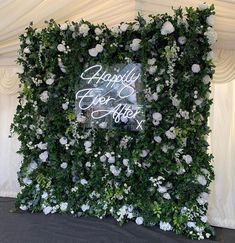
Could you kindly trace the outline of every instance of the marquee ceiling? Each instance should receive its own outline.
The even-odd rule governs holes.
[[[172,12],[171,6],[177,7],[182,6],[195,6],[204,1],[194,0],[107,0],[47,0],[0,0],[0,14],[1,18],[0,25],[0,67],[14,67],[19,43],[18,39],[18,35],[24,31],[32,20],[37,27],[43,27],[44,21],[53,18],[58,22],[63,22],[66,20],[72,20],[77,21],[83,18],[95,23],[101,23],[103,22],[109,26],[113,26],[123,21],[132,21],[138,12],[147,15],[151,13],[157,13]],[[207,0],[208,4],[214,3],[216,8],[216,21],[215,28],[218,34],[219,39],[214,49],[216,49],[217,57],[224,59],[220,66],[226,67],[230,73],[229,80],[235,77],[235,0]],[[225,80],[222,69],[216,73],[215,80],[219,78]]]

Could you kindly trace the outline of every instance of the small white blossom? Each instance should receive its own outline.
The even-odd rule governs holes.
[[[26,205],[20,205],[20,209],[24,211],[26,211],[28,209]]]
[[[167,222],[160,221],[160,229],[165,231],[169,231],[173,229],[171,225]]]
[[[100,128],[105,129],[107,126],[107,122],[101,122],[99,125]]]
[[[168,193],[164,193],[163,195],[163,199],[164,198],[168,200],[172,199],[171,198],[170,194]]]
[[[153,75],[156,71],[157,70],[157,66],[150,66],[148,70],[149,74]]]
[[[62,106],[63,110],[67,110],[68,108],[69,102],[66,102],[62,104]]]
[[[143,218],[144,217],[137,217],[135,221],[137,225],[142,225],[144,221]]]
[[[187,164],[190,164],[192,161],[192,157],[189,155],[183,155],[183,158]]]
[[[66,169],[68,165],[67,162],[64,162],[60,164],[60,166],[62,169]]]
[[[40,100],[43,102],[47,102],[49,98],[49,96],[48,91],[43,91],[40,95]]]
[[[209,5],[208,7],[208,4],[204,3],[202,3],[198,5],[198,9],[201,11],[208,9]]]
[[[27,47],[25,47],[23,51],[25,54],[30,54],[31,53],[29,48]]]
[[[91,141],[88,141],[88,140],[84,142],[84,147],[86,148],[90,148],[92,145]]]
[[[199,73],[200,71],[200,65],[198,64],[193,64],[191,68],[192,72],[195,73]]]
[[[51,212],[53,208],[50,206],[48,206],[43,209],[43,213],[46,215],[50,213],[51,213]]]
[[[46,84],[48,85],[52,85],[53,84],[55,80],[52,78],[50,78],[46,80]]]
[[[148,59],[148,65],[154,65],[156,61],[156,58],[150,58],[152,59]]]
[[[82,211],[84,212],[88,210],[89,210],[90,206],[87,204],[83,204],[81,207]]]
[[[205,85],[210,83],[211,81],[211,79],[209,75],[207,75],[203,77],[203,80],[202,80]]]
[[[141,23],[137,22],[133,24],[132,29],[135,31],[139,30],[140,26],[140,24]]]
[[[66,50],[66,48],[63,44],[59,44],[57,47],[58,51],[63,52],[67,51]]]
[[[140,157],[144,158],[148,155],[149,151],[147,150],[142,150],[140,154]]]
[[[124,23],[122,25],[121,23],[120,30],[123,32],[125,32],[127,29],[128,28],[128,24]]]
[[[166,21],[163,25],[161,29],[161,34],[163,35],[167,35],[172,33],[176,30],[175,29],[171,22],[170,21]]]
[[[119,168],[113,165],[111,165],[110,168],[110,170],[114,176],[118,176],[120,174],[121,170],[121,168]]]
[[[131,50],[132,48],[132,51],[138,51],[140,47],[140,44],[141,40],[137,38],[135,39],[133,39],[131,44],[130,45]]]
[[[208,43],[211,45],[215,44],[217,40],[217,34],[212,28],[208,28],[208,29],[204,34],[207,38],[208,39]]]
[[[124,166],[128,166],[129,164],[129,159],[123,159],[122,163],[123,163]]]
[[[86,24],[82,24],[79,28],[79,33],[83,35],[83,37],[87,36],[90,29],[88,25]]]
[[[68,27],[67,23],[65,23],[60,26],[60,30],[64,31],[68,29]]]
[[[42,162],[46,162],[48,158],[48,153],[49,152],[45,151],[39,155],[39,159],[40,158]]]
[[[80,182],[83,186],[84,185],[88,184],[88,181],[85,179],[81,179]]]
[[[63,145],[67,144],[68,141],[66,137],[61,137],[59,141],[61,145]]]
[[[23,178],[23,183],[26,185],[31,185],[32,184],[32,180],[28,177],[24,177],[26,178]]]
[[[43,192],[43,195],[42,193],[41,198],[47,200],[48,198],[48,193],[47,192]]]
[[[66,202],[61,202],[60,205],[60,210],[63,212],[67,211],[68,203]]]
[[[179,44],[184,45],[185,44],[187,39],[186,38],[185,36],[180,36],[178,39]]]
[[[154,140],[158,143],[161,143],[162,139],[160,136],[154,136]]]
[[[198,183],[204,186],[207,184],[207,181],[204,175],[198,175],[197,178]]]
[[[214,24],[214,22],[215,16],[213,15],[211,15],[207,17],[206,20],[207,24],[211,26],[215,25]]]
[[[101,35],[103,31],[101,29],[97,27],[96,29],[95,27],[95,34],[97,35]]]
[[[100,158],[101,163],[102,162],[106,162],[107,158],[105,155],[102,155]]]

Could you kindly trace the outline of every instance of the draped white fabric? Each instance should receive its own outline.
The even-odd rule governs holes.
[[[15,60],[17,56],[17,50],[19,46],[18,36],[32,20],[38,28],[44,26],[44,20],[53,18],[58,22],[62,22],[66,20],[72,20],[77,21],[82,18],[97,23],[105,23],[109,26],[115,25],[123,21],[131,21],[136,15],[138,11],[143,14],[171,12],[171,6],[195,6],[202,1],[194,0],[178,0],[176,1],[168,0],[85,0],[81,1],[75,0],[0,0],[0,14],[1,18],[0,27],[0,196],[15,196],[19,190],[16,173],[19,167],[20,161],[20,157],[15,153],[19,144],[16,138],[8,139],[9,129],[17,103],[17,99],[18,81],[16,75],[18,69],[15,64]],[[207,2],[215,4],[217,14],[216,19],[216,29],[219,35],[219,40],[214,49],[215,53],[216,71],[213,82],[213,93],[214,103],[210,120],[212,131],[210,138],[211,150],[214,155],[215,179],[211,186],[212,191],[210,195],[209,208],[208,214],[210,223],[214,225],[231,228],[235,228],[235,204],[233,197],[235,190],[235,111],[235,22],[234,14],[235,10],[235,0],[207,0]]]

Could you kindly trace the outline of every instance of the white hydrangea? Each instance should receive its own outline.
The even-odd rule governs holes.
[[[207,181],[204,175],[198,175],[197,178],[197,182],[202,185],[205,186],[207,183]]]
[[[140,47],[140,44],[141,40],[137,38],[133,39],[131,44],[130,45],[131,50],[132,48],[132,51],[138,51]]]
[[[82,24],[79,28],[79,33],[83,35],[83,37],[87,36],[90,29],[88,25],[86,24]]]
[[[46,162],[48,158],[48,151],[45,151],[39,155],[39,157],[42,162]]]
[[[206,32],[204,34],[207,38],[208,39],[208,43],[211,45],[215,44],[217,40],[217,34],[212,28],[208,28]]]
[[[40,95],[40,99],[41,101],[46,103],[47,102],[49,98],[49,94],[48,91],[43,91]]]
[[[198,64],[193,64],[191,68],[192,72],[195,73],[199,73],[201,69],[200,70],[200,65]]]
[[[214,25],[215,16],[213,15],[211,15],[207,17],[206,20],[207,24],[211,26],[215,26]]]
[[[137,225],[142,225],[144,221],[143,218],[144,217],[137,217],[135,221]]]
[[[66,169],[68,165],[67,162],[64,162],[60,164],[60,166],[62,169]]]
[[[166,21],[163,25],[161,29],[161,34],[163,35],[167,35],[172,33],[176,30],[175,29],[171,22],[170,21]]]
[[[173,229],[171,225],[169,224],[171,223],[160,221],[160,229],[165,231],[169,231]]]
[[[63,212],[67,211],[68,203],[66,202],[61,202],[60,205],[60,210]]]

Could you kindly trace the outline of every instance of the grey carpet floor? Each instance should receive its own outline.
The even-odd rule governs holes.
[[[36,214],[32,214],[18,210],[13,213],[9,212],[14,208],[14,198],[0,198],[0,243],[189,243],[196,242],[177,235],[172,232],[165,232],[156,227],[146,228],[148,227],[139,226],[134,223],[128,223],[123,226],[119,226],[114,219],[109,217],[101,220],[96,218],[88,217],[75,218],[69,215],[54,214],[46,216],[40,213]],[[235,230],[216,228],[216,239],[197,241],[200,243],[215,243],[219,242],[224,243],[235,243]]]

